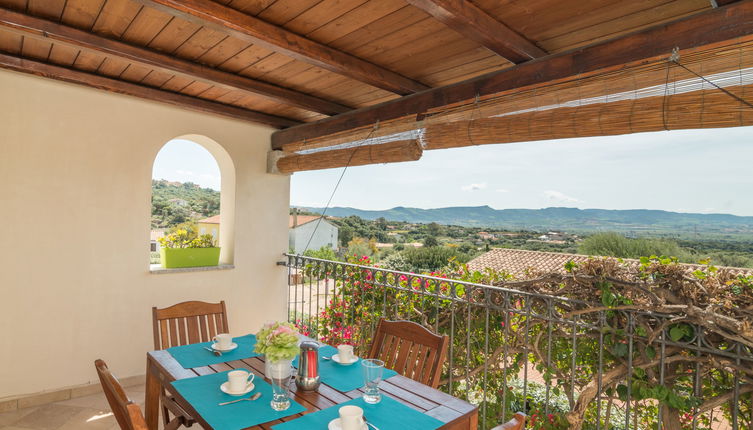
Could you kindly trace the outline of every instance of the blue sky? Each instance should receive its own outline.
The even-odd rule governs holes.
[[[426,208],[488,205],[497,209],[561,206],[585,208],[622,209],[648,208],[681,212],[753,214],[753,127],[723,129],[692,130],[482,146],[425,152],[421,160],[414,162],[354,167],[349,168],[333,200],[332,206],[349,206],[364,209],[383,209],[399,206]],[[199,152],[180,149],[180,145],[169,143],[161,152],[155,165],[155,177],[181,181],[190,180],[204,186],[219,187],[219,174],[215,163],[200,163]],[[295,173],[291,179],[291,205],[324,206],[343,169]],[[203,164],[214,164],[213,169],[202,170]],[[162,163],[162,155],[171,160]]]
[[[213,156],[202,146],[187,140],[176,139],[165,144],[158,154],[153,167],[153,179],[166,179],[171,181],[192,182],[206,188],[220,190],[221,181],[219,168]]]

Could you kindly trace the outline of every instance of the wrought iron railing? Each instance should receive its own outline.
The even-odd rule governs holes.
[[[365,350],[379,318],[412,320],[451,338],[441,389],[479,406],[480,428],[489,429],[519,411],[529,414],[529,428],[553,429],[576,428],[603,430],[632,429],[753,429],[753,350],[742,343],[722,341],[702,326],[684,323],[677,315],[651,313],[629,306],[597,307],[584,301],[516,290],[514,281],[495,286],[287,254],[289,277],[288,317],[309,335],[329,343],[348,341]]]

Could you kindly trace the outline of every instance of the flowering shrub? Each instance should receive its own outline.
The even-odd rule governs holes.
[[[264,354],[266,359],[270,361],[289,360],[295,358],[299,352],[298,344],[299,336],[295,328],[292,324],[285,322],[275,322],[265,324],[256,335],[256,344],[254,349],[256,353]]]
[[[528,428],[535,430],[565,430],[569,429],[569,423],[563,414],[544,413],[540,410],[537,409],[532,411],[528,420]]]
[[[179,229],[174,232],[158,239],[160,245],[164,248],[210,248],[215,247],[215,242],[213,236],[209,234],[202,235],[195,237],[187,230],[183,229]]]

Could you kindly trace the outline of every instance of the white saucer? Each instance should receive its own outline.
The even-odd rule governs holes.
[[[227,394],[234,396],[240,396],[248,393],[254,390],[255,387],[253,383],[250,386],[246,391],[238,393],[232,392],[230,392],[228,388],[229,384],[230,383],[226,381],[220,386],[220,390]]]
[[[335,419],[329,422],[328,425],[328,430],[342,430],[340,419],[341,418],[335,418]],[[366,423],[363,423],[362,427],[360,428],[363,430],[368,430],[368,427]]]
[[[334,362],[335,362],[342,365],[351,365],[357,362],[360,359],[356,356],[353,356],[351,360],[348,362],[342,362],[340,359],[339,354],[335,354],[331,357]]]
[[[211,346],[211,348],[217,351],[224,352],[228,352],[233,350],[237,348],[239,346],[234,342],[232,342],[229,347],[224,349],[220,348],[218,344],[214,343]]]

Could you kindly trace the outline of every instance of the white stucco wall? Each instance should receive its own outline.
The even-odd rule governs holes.
[[[317,228],[318,221],[312,221],[294,228],[291,228],[289,232],[289,247],[294,249],[295,253],[302,253],[306,250],[306,246],[310,238],[311,241],[308,247],[309,250],[318,250],[327,245],[336,251],[338,248],[338,227],[323,219]],[[314,235],[311,239],[312,234]]]
[[[152,348],[151,306],[163,307],[186,300],[227,301],[231,331],[236,335],[255,331],[265,320],[285,318],[285,269],[274,264],[288,248],[287,228],[289,193],[289,177],[266,174],[266,155],[272,129],[37,77],[0,70],[0,226],[0,368],[0,399],[97,381],[92,361],[102,357],[120,377],[145,374],[145,353]],[[185,135],[203,135],[218,143],[235,166],[235,195],[222,194],[223,216],[235,205],[230,217],[254,222],[237,223],[231,237],[234,253],[223,251],[223,260],[232,261],[236,267],[230,270],[157,275],[149,273],[148,258],[150,223],[151,174],[154,158],[166,141]]]

